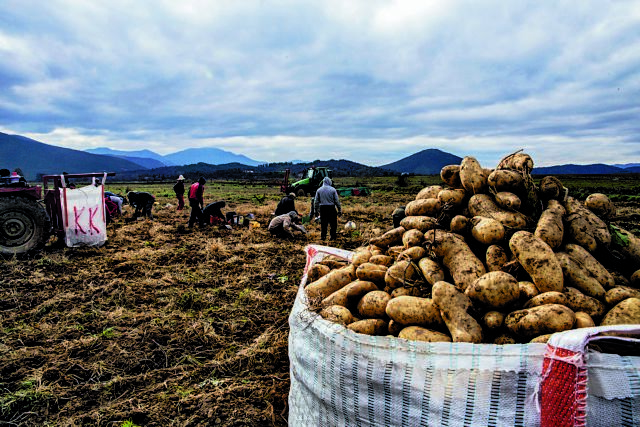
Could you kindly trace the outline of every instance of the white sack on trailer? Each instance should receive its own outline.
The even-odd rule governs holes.
[[[79,188],[72,189],[63,187],[59,189],[62,208],[65,236],[65,242],[68,247],[89,246],[101,246],[107,241],[106,222],[106,218],[104,204],[104,185],[105,175],[101,184],[97,185],[94,184]],[[66,182],[63,177],[62,182]]]

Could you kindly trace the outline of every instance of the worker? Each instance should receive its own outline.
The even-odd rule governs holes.
[[[225,216],[220,209],[225,208],[226,204],[224,201],[218,201],[208,204],[203,210],[203,215],[206,221],[211,224],[216,225],[226,225],[227,223]]]
[[[185,178],[181,174],[177,179],[176,183],[174,184],[173,189],[176,195],[178,201],[178,205],[177,210],[183,210],[184,206],[185,206],[184,199],[184,195],[185,191],[184,182]]]
[[[118,195],[112,192],[108,191],[104,191],[104,196],[109,198],[110,201],[114,203],[117,207],[117,211],[119,215],[122,215],[123,211],[122,207],[124,202],[124,197]]]
[[[202,211],[204,207],[204,202],[203,198],[205,185],[206,181],[204,177],[200,177],[198,181],[192,184],[189,190],[189,201],[191,208],[191,212],[190,217],[188,222],[188,226],[190,229],[197,220],[199,226],[203,226],[205,221]]]
[[[140,216],[147,216],[151,220],[153,220],[152,209],[155,202],[155,197],[151,194],[147,192],[137,192],[131,191],[127,193],[127,197],[130,205],[135,208],[135,212],[133,214],[132,219],[136,219]]]
[[[277,216],[293,211],[298,212],[295,208],[295,202],[296,196],[294,193],[290,193],[282,198],[278,204],[275,211],[275,215]]]
[[[270,222],[267,229],[273,237],[288,238],[295,238],[296,234],[293,232],[298,231],[303,234],[307,233],[306,229],[300,223],[300,218],[295,211],[291,211],[288,213],[274,217]]]
[[[336,190],[332,185],[332,180],[328,177],[324,177],[322,186],[316,191],[316,194],[314,200],[314,211],[316,215],[320,214],[321,230],[321,241],[326,239],[328,225],[330,227],[330,240],[335,240],[337,232],[337,216],[341,216],[342,212],[338,194]]]

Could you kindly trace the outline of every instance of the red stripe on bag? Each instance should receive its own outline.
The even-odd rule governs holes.
[[[543,364],[541,386],[540,384],[541,427],[582,427],[586,425],[587,375],[587,371],[584,361],[584,357],[582,353],[555,347],[548,345]]]

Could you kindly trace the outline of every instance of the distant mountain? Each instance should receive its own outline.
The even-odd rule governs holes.
[[[0,132],[0,167],[9,169],[20,168],[28,180],[33,181],[38,179],[38,174],[59,174],[63,172],[74,173],[84,173],[109,171],[118,172],[144,169],[138,164],[116,157],[93,154],[82,151],[64,148],[45,144],[23,136],[11,135]]]
[[[216,148],[210,147],[206,147],[202,148],[191,148],[164,156],[164,158],[176,165],[186,165],[200,163],[205,163],[215,165],[234,163],[238,163],[250,166],[256,166],[265,162],[257,161],[244,156]]]
[[[566,164],[568,165],[563,165],[544,167],[534,167],[532,174],[535,175],[552,175],[575,174],[617,174],[630,172],[630,170],[604,164],[594,164],[584,165]]]
[[[100,147],[84,150],[93,154],[108,155],[129,158],[135,158],[154,159],[162,164],[154,167],[170,166],[175,164],[169,161],[163,156],[150,150],[145,149],[143,150],[134,150],[130,151],[122,150],[116,150],[106,147]]]
[[[624,169],[626,169],[636,167],[640,167],[640,163],[628,163],[626,164],[613,164],[612,166],[618,167]]]
[[[148,169],[157,168],[167,166],[167,164],[153,158],[139,157],[125,156],[117,155],[112,157],[118,158],[126,160],[135,163],[139,165],[143,168]]]
[[[380,166],[380,168],[388,169],[400,173],[411,173],[423,175],[427,175],[440,174],[441,169],[445,166],[454,164],[458,165],[462,160],[462,158],[438,149],[426,149],[419,152],[392,163]]]

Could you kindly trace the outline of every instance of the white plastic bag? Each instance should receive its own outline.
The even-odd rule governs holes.
[[[104,207],[104,178],[103,183],[99,185],[91,185],[80,188],[73,189],[69,188],[60,188],[60,195],[64,225],[65,237],[65,242],[68,247],[89,246],[101,246],[107,241],[106,224],[106,217]]]
[[[553,382],[547,382],[541,390],[545,362],[544,378],[556,378],[552,371],[567,368],[561,363],[550,363],[545,357],[557,362],[558,350],[549,351],[546,344],[526,344],[504,345],[460,343],[426,343],[386,337],[357,334],[340,325],[325,320],[308,310],[304,287],[309,267],[329,254],[351,260],[352,253],[322,246],[309,246],[304,276],[290,317],[289,351],[291,386],[289,396],[289,426],[541,426],[541,407],[547,409],[544,425],[584,425],[578,410],[586,403],[586,418],[588,426],[640,426],[640,357],[605,354],[586,350],[586,345],[571,348],[582,356],[571,359],[576,362],[587,360],[580,366],[587,370],[589,393],[578,399],[558,395],[562,390],[555,390]],[[555,423],[565,406],[570,415],[563,424]],[[579,390],[579,375],[567,378],[573,382],[573,390]],[[577,338],[583,345],[587,340]]]

